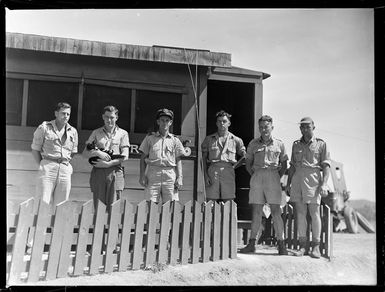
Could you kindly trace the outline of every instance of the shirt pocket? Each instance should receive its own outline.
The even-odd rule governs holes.
[[[66,150],[71,151],[72,151],[73,148],[75,143],[75,137],[73,135],[69,135],[65,142],[64,147]]]
[[[296,151],[295,149],[293,155],[296,162],[298,162],[302,161],[303,157],[303,150],[301,149],[297,149]]]
[[[219,154],[220,151],[218,146],[215,144],[214,144],[210,146],[209,149],[209,155],[211,159],[216,158]]]
[[[235,147],[229,147],[227,150],[228,159],[232,161],[235,161],[236,159],[236,151]]]
[[[278,147],[267,148],[267,153],[268,159],[270,162],[278,164],[279,162],[279,158],[281,151]]]
[[[320,147],[318,147],[313,150],[315,151],[312,151],[312,157],[313,163],[318,163],[320,160],[321,152],[319,148]]]
[[[56,140],[57,139],[59,138],[55,135],[57,134],[52,133],[48,133],[45,138],[45,140],[52,141]]]
[[[254,163],[258,163],[256,164],[260,165],[264,164],[265,156],[265,148],[263,147],[259,147],[261,148],[256,148],[253,150],[254,162]]]
[[[111,141],[110,149],[115,153],[120,153],[120,139],[118,138],[113,138]]]

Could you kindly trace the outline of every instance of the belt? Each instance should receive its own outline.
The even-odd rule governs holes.
[[[61,158],[56,158],[44,157],[43,159],[55,162],[61,164],[63,164],[68,165],[69,163],[69,161],[65,159]]]

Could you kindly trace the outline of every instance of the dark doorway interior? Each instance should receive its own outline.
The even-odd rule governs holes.
[[[253,83],[234,82],[210,80],[208,82],[207,107],[207,135],[214,133],[217,131],[215,114],[219,111],[224,110],[232,114],[230,132],[242,139],[246,147],[253,138],[254,132],[254,102],[255,88]],[[243,165],[236,169],[236,200],[239,220],[251,220],[251,210],[248,201],[249,183],[250,177]]]

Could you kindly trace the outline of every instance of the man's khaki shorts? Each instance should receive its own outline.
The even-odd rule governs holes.
[[[250,180],[249,204],[266,204],[264,203],[272,204],[276,204],[280,205],[282,200],[282,192],[278,170],[264,169],[257,169],[253,174]]]
[[[235,199],[235,173],[231,163],[225,163],[218,162],[220,163],[214,163],[209,166],[208,173],[209,177],[211,181],[211,185],[206,188],[206,196],[207,200],[228,199]]]
[[[320,186],[322,179],[322,175],[320,169],[306,167],[302,168],[296,168],[296,172],[294,174],[292,180],[291,187],[290,202],[302,202],[307,204],[311,203],[312,204],[316,204],[320,205],[321,200],[320,191]]]

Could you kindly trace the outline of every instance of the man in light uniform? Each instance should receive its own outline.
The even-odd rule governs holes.
[[[278,251],[279,255],[288,255],[284,240],[284,227],[281,215],[281,210],[280,206],[282,198],[282,192],[280,179],[287,169],[287,162],[288,158],[284,144],[281,140],[272,137],[273,125],[273,121],[270,116],[264,115],[258,120],[259,126],[260,137],[252,140],[247,147],[246,162],[246,168],[251,176],[250,183],[249,202],[252,206],[252,219],[250,240],[247,246],[240,250],[241,253],[255,252],[255,248],[258,231],[260,229],[263,212],[263,207],[266,202],[270,205],[276,235],[278,243]]]
[[[104,107],[102,117],[104,122],[104,126],[94,130],[86,142],[86,147],[83,152],[83,156],[87,159],[94,156],[98,156],[100,159],[92,165],[93,166],[90,177],[90,185],[93,196],[94,206],[96,209],[98,200],[104,203],[108,209],[114,201],[120,199],[124,188],[124,169],[121,164],[124,161],[128,159],[129,153],[129,137],[127,131],[119,127],[116,123],[118,119],[118,109],[114,106],[111,105]],[[121,154],[122,158],[111,159],[111,156],[99,149],[112,150],[114,154]],[[98,149],[96,150],[87,150],[87,144],[94,142]]]
[[[173,122],[174,115],[172,111],[168,109],[161,109],[157,111],[156,118],[159,129],[157,132],[146,136],[138,149],[142,152],[140,162],[140,176],[139,183],[145,187],[146,194],[150,196],[151,200],[157,203],[161,201],[165,202],[169,200],[179,201],[179,196],[178,191],[183,183],[182,167],[181,156],[185,155],[184,147],[179,139],[168,131]]]
[[[35,130],[31,147],[33,156],[35,160],[39,165],[38,178],[36,188],[36,196],[41,197],[44,202],[51,205],[52,209],[59,203],[68,199],[71,187],[71,177],[73,170],[70,160],[78,150],[78,135],[77,130],[68,123],[71,112],[71,106],[67,103],[61,102],[57,104],[55,111],[55,120],[44,122]]]
[[[230,117],[232,115],[222,110],[216,114],[217,133],[206,136],[201,146],[206,192],[206,200],[218,200],[225,201],[235,199],[235,172],[233,166],[237,162],[236,155],[244,157],[246,153],[242,139],[229,132],[228,129],[231,124]]]
[[[287,183],[286,191],[290,196],[290,201],[294,203],[298,222],[298,232],[300,247],[295,255],[301,256],[308,253],[308,244],[306,234],[307,227],[306,218],[307,210],[309,210],[312,224],[312,250],[310,255],[315,258],[320,258],[320,252],[319,247],[320,241],[321,227],[320,208],[321,196],[327,196],[328,192],[327,182],[329,177],[331,160],[329,151],[327,145],[322,139],[316,138],[313,132],[315,128],[313,120],[308,116],[300,120],[300,129],[303,137],[293,143],[291,160]]]

